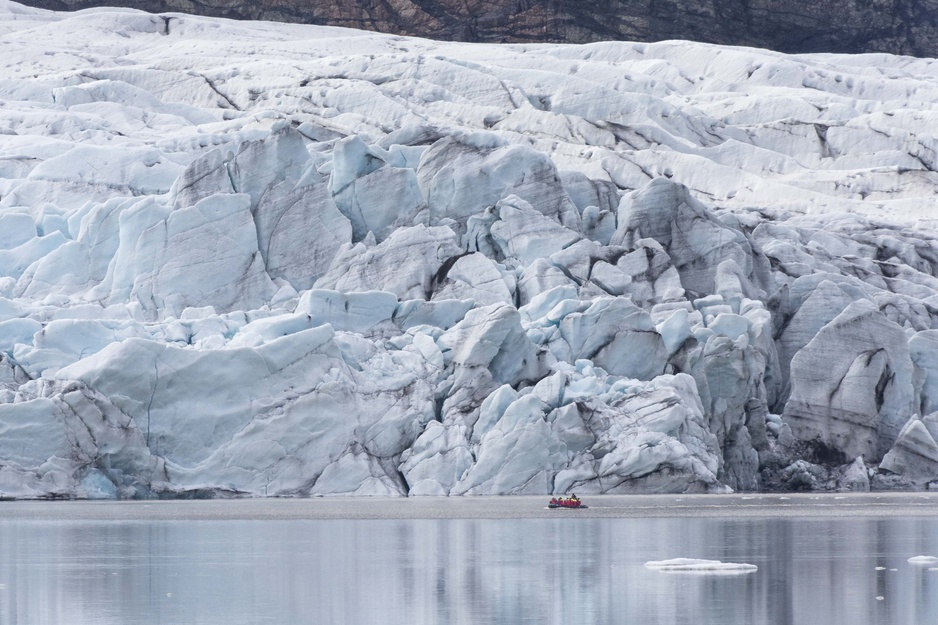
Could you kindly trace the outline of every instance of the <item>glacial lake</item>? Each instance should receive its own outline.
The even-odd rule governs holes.
[[[763,516],[600,518],[565,512],[546,518],[286,519],[68,519],[69,504],[55,504],[55,515],[3,515],[3,507],[19,503],[0,503],[0,625],[305,624],[370,625],[405,624],[555,624],[924,625],[938,623],[938,564],[910,564],[909,557],[938,554],[938,517],[932,515],[871,517],[861,515],[771,518]],[[683,557],[757,565],[758,571],[744,574],[669,573],[646,568],[645,562]]]

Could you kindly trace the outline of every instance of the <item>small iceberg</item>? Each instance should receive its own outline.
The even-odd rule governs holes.
[[[645,562],[645,567],[652,569],[669,572],[684,572],[714,574],[743,574],[755,572],[759,568],[755,565],[742,563],[726,563],[715,560],[694,559],[686,558],[678,558],[669,560]]]
[[[908,559],[908,562],[912,564],[925,565],[933,565],[938,563],[938,557],[931,556],[919,555]]]

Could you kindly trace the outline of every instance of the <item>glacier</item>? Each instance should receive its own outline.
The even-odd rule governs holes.
[[[250,496],[409,496],[915,489],[938,485],[938,113],[938,61],[885,55],[796,55],[688,42],[500,45],[446,43],[327,27],[250,22],[104,8],[59,14],[0,0],[0,415],[0,498],[134,498]]]

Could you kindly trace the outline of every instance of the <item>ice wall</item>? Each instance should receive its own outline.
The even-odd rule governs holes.
[[[88,497],[531,494],[925,487],[938,478],[938,242],[935,237],[938,68],[934,61],[890,56],[799,56],[689,43],[508,46],[456,45],[337,29],[98,9],[68,15],[35,10],[0,0],[0,105],[0,497]]]

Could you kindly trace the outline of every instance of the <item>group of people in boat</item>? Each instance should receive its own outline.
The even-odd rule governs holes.
[[[549,505],[553,507],[571,507],[575,508],[581,506],[581,502],[579,498],[574,493],[568,498],[552,498]]]

